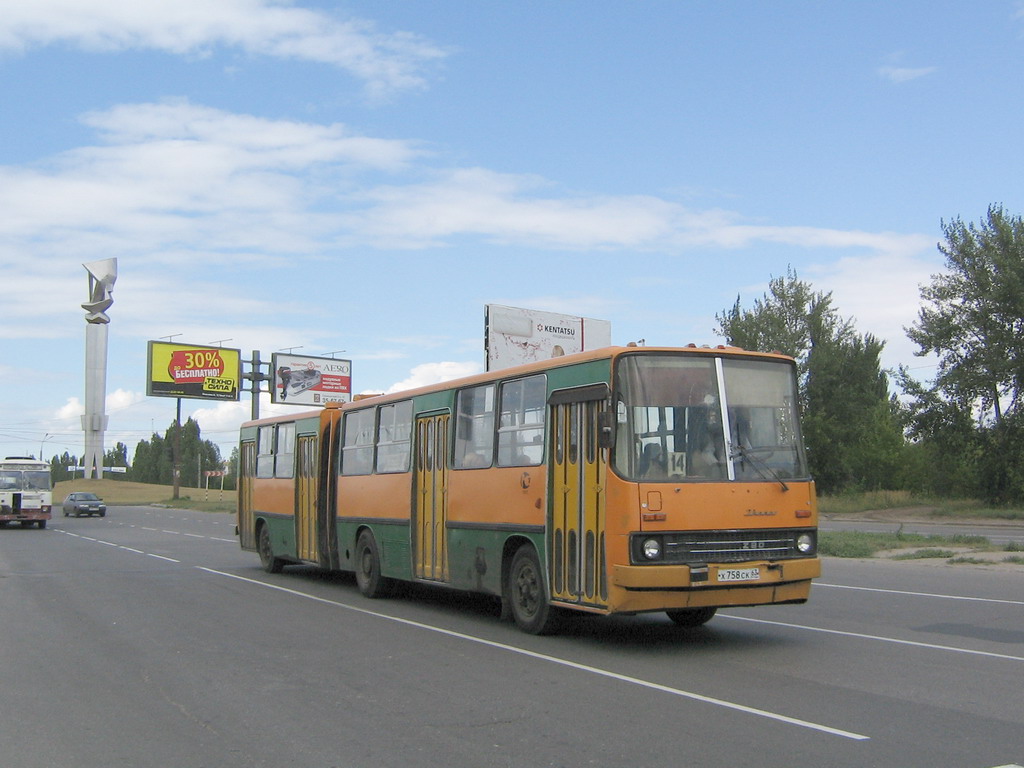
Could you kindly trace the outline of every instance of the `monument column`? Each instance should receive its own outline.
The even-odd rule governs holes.
[[[89,275],[89,301],[81,305],[86,312],[85,411],[82,417],[82,425],[85,437],[85,452],[82,462],[85,478],[101,478],[104,455],[104,434],[108,421],[105,411],[107,352],[109,318],[105,311],[113,304],[112,289],[117,277],[117,262],[115,258],[83,264]]]

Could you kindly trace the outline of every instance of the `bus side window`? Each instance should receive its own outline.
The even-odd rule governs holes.
[[[276,428],[272,425],[258,427],[258,443],[256,469],[256,476],[259,478],[272,478],[274,475],[274,456],[275,436]]]
[[[489,467],[493,464],[494,442],[494,385],[487,385],[459,391],[457,401],[454,467],[458,469]]]
[[[289,478],[294,477],[295,423],[289,424],[279,424],[277,430],[275,470],[274,477]]]
[[[376,471],[380,473],[403,472],[408,471],[412,430],[412,401],[405,401],[393,405],[381,406],[380,410],[377,443]]]
[[[530,466],[539,465],[543,459],[544,446],[543,442],[546,406],[546,381],[544,375],[503,383],[501,390],[500,422],[498,429],[498,466]]]
[[[363,410],[347,413],[344,419],[344,440],[342,452],[342,462],[341,471],[343,475],[365,475],[371,473],[373,467],[374,415],[375,409],[368,408]]]

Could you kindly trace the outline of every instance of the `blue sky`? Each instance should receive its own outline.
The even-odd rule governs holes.
[[[920,286],[944,267],[938,248],[943,220],[979,221],[994,202],[1016,216],[1024,210],[1021,137],[1024,4],[1008,0],[816,2],[492,2],[441,0],[402,3],[250,0],[0,0],[0,275],[7,299],[0,331],[0,453],[83,453],[85,263],[116,256],[120,267],[110,314],[106,448],[163,433],[174,417],[174,400],[145,397],[146,341],[163,338],[251,350],[317,355],[345,350],[356,391],[393,390],[483,369],[483,305],[496,303],[610,320],[613,343],[717,344],[715,316],[739,299],[748,308],[788,268],[832,297],[841,314],[886,341],[885,365],[908,364],[925,379],[930,371],[902,330],[916,319]],[[226,457],[250,408],[247,394],[239,404],[182,403]]]

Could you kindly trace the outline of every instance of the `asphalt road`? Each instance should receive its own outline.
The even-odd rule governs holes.
[[[6,768],[202,768],[285,766],[296,768],[415,768],[720,766],[770,768],[777,766],[981,768],[1024,764],[1024,569],[829,560],[808,605],[726,610],[701,630],[679,630],[661,615],[579,620],[559,637],[530,637],[499,621],[497,604],[488,599],[418,587],[383,602],[361,598],[352,578],[295,566],[276,576],[262,573],[255,555],[238,550],[231,517],[167,509],[113,507],[106,518],[55,519],[47,529],[0,529],[0,763]]]

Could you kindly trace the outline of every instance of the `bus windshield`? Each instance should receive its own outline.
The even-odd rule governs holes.
[[[807,477],[806,460],[799,431],[794,366],[783,361],[657,354],[623,356],[616,369],[616,433],[613,464],[620,477],[648,482],[753,481],[780,482]]]
[[[0,473],[0,490],[51,490],[50,470],[20,470],[2,469]]]

